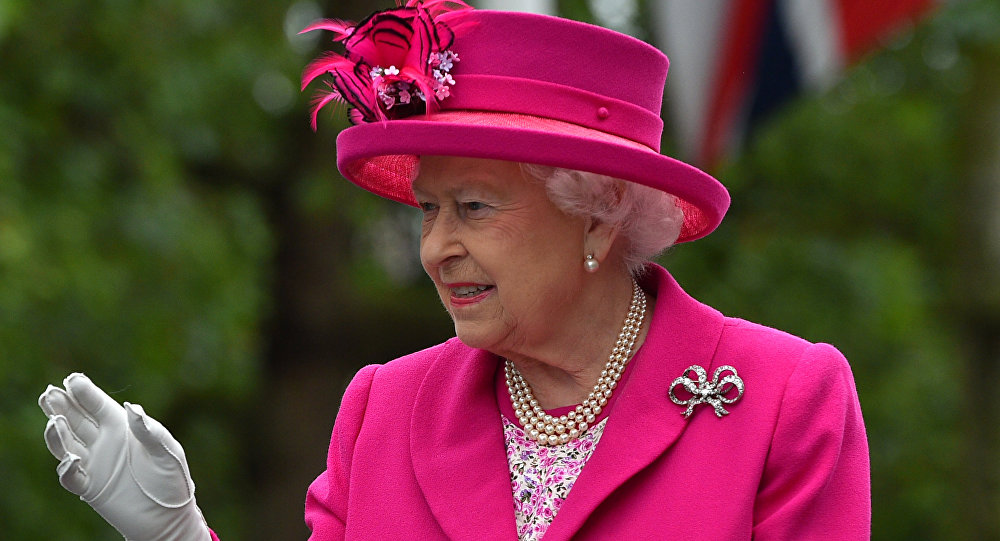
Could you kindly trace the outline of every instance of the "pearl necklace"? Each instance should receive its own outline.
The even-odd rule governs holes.
[[[602,412],[618,383],[631,354],[643,322],[646,308],[646,295],[633,279],[633,294],[631,304],[621,332],[606,365],[588,398],[567,414],[557,417],[545,413],[534,396],[529,385],[510,360],[505,360],[505,377],[514,412],[529,438],[550,446],[567,443],[582,436]]]

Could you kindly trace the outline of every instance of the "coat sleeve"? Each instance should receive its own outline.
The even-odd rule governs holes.
[[[356,374],[345,393],[334,426],[327,461],[327,469],[309,486],[305,504],[305,521],[311,532],[310,541],[332,541],[344,539],[348,505],[348,490],[354,446],[362,425],[369,398],[372,381],[378,365],[371,365],[365,367]]]
[[[810,346],[792,372],[787,382],[754,508],[753,538],[759,541],[796,539],[857,540],[870,538],[871,515],[869,454],[865,429],[852,373],[846,359],[833,346],[818,344]]]

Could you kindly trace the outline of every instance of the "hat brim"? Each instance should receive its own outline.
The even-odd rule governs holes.
[[[643,145],[589,128],[550,119],[518,114],[465,111],[443,111],[428,115],[357,125],[342,131],[337,139],[338,168],[347,179],[365,189],[383,197],[416,207],[411,185],[420,155],[455,156],[494,159],[543,165],[597,173],[652,187],[675,196],[684,215],[684,222],[677,242],[692,241],[707,235],[719,225],[730,203],[729,195],[723,185],[710,175],[691,165],[661,154]]]

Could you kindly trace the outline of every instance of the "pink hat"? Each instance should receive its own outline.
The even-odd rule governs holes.
[[[669,61],[659,50],[637,39],[596,26],[542,15],[470,9],[460,2],[436,0],[409,0],[404,6],[377,13],[358,24],[335,20],[321,21],[303,30],[324,29],[335,31],[335,41],[344,41],[346,54],[326,53],[307,67],[303,75],[303,88],[319,75],[330,74],[329,90],[314,100],[313,123],[317,110],[335,99],[353,106],[350,116],[355,125],[343,131],[337,138],[338,168],[347,179],[379,196],[416,206],[410,186],[420,154],[488,158],[590,171],[650,186],[674,195],[685,217],[678,243],[704,237],[718,226],[729,205],[729,193],[716,179],[694,167],[659,153],[663,124],[659,114]]]

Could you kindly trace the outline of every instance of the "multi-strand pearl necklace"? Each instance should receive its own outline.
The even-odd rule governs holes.
[[[631,304],[621,332],[606,365],[588,398],[567,414],[557,417],[545,413],[528,384],[510,360],[505,360],[505,375],[511,402],[519,423],[529,437],[543,445],[565,444],[584,435],[600,414],[617,386],[626,365],[631,357],[632,349],[639,334],[644,318],[646,307],[646,296],[633,279],[633,294]]]

